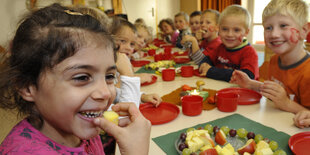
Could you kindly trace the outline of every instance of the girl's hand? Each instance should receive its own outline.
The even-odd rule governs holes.
[[[238,84],[240,87],[245,88],[249,88],[250,86],[249,87],[251,80],[246,73],[243,72],[239,70],[234,70],[234,71],[231,77],[230,82],[231,83]]]
[[[271,81],[265,81],[263,85],[262,84],[260,90],[262,95],[271,100],[275,105],[277,107],[282,110],[288,111],[292,112],[289,109],[291,103],[295,101],[291,101],[287,96],[287,94],[284,88],[279,84],[275,82]]]
[[[135,76],[140,77],[140,81],[141,83],[150,82],[152,81],[152,76],[154,75],[146,73],[142,73],[140,74],[135,74]]]
[[[116,63],[117,69],[120,74],[120,75],[124,75],[132,77],[134,74],[132,66],[128,57],[126,54],[117,52],[117,59]]]
[[[142,94],[141,97],[141,101],[145,103],[145,102],[149,102],[156,106],[157,108],[162,101],[161,97],[157,94]]]
[[[199,68],[200,77],[201,76],[206,76],[206,75],[208,71],[211,67],[208,63],[202,63]]]
[[[116,112],[121,116],[130,116],[123,119],[119,120],[119,126],[116,125],[103,118],[96,118],[93,123],[111,135],[115,138],[120,150],[120,154],[141,154],[146,155],[148,154],[150,138],[151,124],[148,120],[145,119],[138,109],[135,104],[131,103],[118,103],[112,107],[112,110]]]
[[[297,127],[302,128],[306,127],[310,127],[310,111],[308,110],[303,110],[305,111],[301,111],[297,113],[293,119],[294,121],[294,123]]]

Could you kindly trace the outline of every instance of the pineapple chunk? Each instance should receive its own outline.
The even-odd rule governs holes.
[[[109,121],[117,125],[118,125],[118,124],[119,118],[118,120],[119,116],[116,112],[112,111],[106,111],[103,113],[103,117]]]

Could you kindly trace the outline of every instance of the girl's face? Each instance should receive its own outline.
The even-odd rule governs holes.
[[[200,28],[203,32],[204,30],[203,37],[203,38],[208,39],[213,37],[211,36],[217,35],[218,31],[218,26],[216,22],[216,15],[214,13],[210,13],[209,12],[202,14],[200,20]]]
[[[116,44],[120,45],[119,46],[119,48],[118,52],[126,54],[129,57],[133,54],[136,42],[136,35],[132,29],[127,26],[122,26],[120,32],[119,30],[116,34]]]
[[[228,16],[222,19],[222,22],[220,23],[219,30],[219,35],[224,45],[228,48],[234,48],[242,44],[244,36],[245,37],[246,37],[249,31],[245,26],[245,22],[242,20],[241,20],[240,16],[236,16],[230,15],[232,16]]]
[[[172,26],[165,22],[163,22],[161,28],[162,26],[163,33],[166,34],[172,34],[174,32]]]
[[[292,17],[284,15],[278,14],[266,18],[263,25],[264,27],[264,37],[266,45],[274,52],[278,54],[283,54],[293,50],[296,46],[298,44],[302,44],[302,42],[304,38],[302,30],[296,23]]]
[[[192,33],[196,33],[200,28],[200,15],[196,15],[198,16],[191,17],[190,20],[190,26]]]
[[[42,133],[59,143],[65,143],[65,142],[79,144],[80,139],[89,139],[99,134],[100,129],[93,124],[94,118],[101,117],[103,112],[108,109],[108,108],[114,99],[116,94],[114,84],[116,70],[112,48],[113,47],[105,47],[102,42],[96,44],[91,46],[81,48],[76,54],[66,59],[50,70],[41,73],[38,84],[38,87],[30,86],[28,96],[23,96],[24,100],[33,101],[43,118],[44,122],[43,128],[41,130]]]
[[[137,45],[136,43],[137,47],[136,45],[137,49],[139,49],[144,48],[150,37],[148,32],[145,28],[141,27],[138,27],[137,32],[138,30],[137,40]]]
[[[175,26],[178,30],[182,30],[187,28],[188,27],[188,23],[185,19],[185,17],[181,16],[177,16],[176,18],[175,16],[175,20],[174,23],[175,21]]]

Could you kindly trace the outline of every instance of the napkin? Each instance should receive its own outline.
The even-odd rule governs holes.
[[[269,139],[278,142],[279,146],[279,148],[285,151],[288,155],[292,155],[293,154],[290,150],[288,145],[288,141],[290,137],[291,136],[287,134],[276,130],[249,119],[239,114],[233,114],[219,119],[194,126],[193,127],[197,129],[199,127],[204,127],[207,123],[209,124],[216,125],[220,127],[226,125],[230,128],[238,129],[240,128],[244,128],[248,131],[251,131],[257,134],[260,134]],[[170,155],[178,155],[178,153],[175,146],[175,143],[178,139],[181,133],[186,131],[189,128],[186,128],[181,130],[151,139],[167,154]]]

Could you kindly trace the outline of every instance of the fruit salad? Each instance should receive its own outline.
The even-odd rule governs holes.
[[[278,142],[265,138],[260,134],[256,134],[253,132],[249,132],[243,128],[235,129],[231,129],[227,126],[218,127],[210,124],[206,124],[203,129],[201,126],[199,129],[191,128],[187,129],[186,132],[180,134],[180,136],[176,143],[177,150],[180,154],[185,155],[253,155],[286,155],[285,151],[278,148]]]

